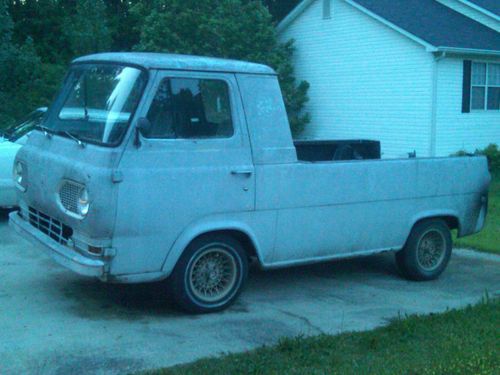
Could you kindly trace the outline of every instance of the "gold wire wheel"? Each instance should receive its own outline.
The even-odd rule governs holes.
[[[440,266],[444,259],[446,254],[446,241],[442,233],[436,230],[429,230],[420,238],[417,248],[417,261],[420,267],[426,271],[430,272],[436,270]]]
[[[224,299],[233,289],[237,281],[237,267],[235,258],[229,251],[221,247],[211,248],[201,252],[193,261],[189,273],[189,280],[190,288],[195,297],[201,301],[207,303],[213,303]]]

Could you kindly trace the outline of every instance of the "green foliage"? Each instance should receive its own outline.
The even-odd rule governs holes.
[[[0,53],[5,53],[4,49],[11,41],[12,36],[13,22],[8,12],[5,0],[0,0]]]
[[[68,39],[71,53],[74,56],[80,56],[105,51],[109,51],[112,42],[110,32],[107,26],[106,17],[106,8],[103,0],[81,0],[77,2],[75,15],[68,18],[64,28],[65,33]]]
[[[490,144],[488,147],[483,150],[476,151],[480,154],[485,155],[488,159],[489,165],[491,170],[497,173],[500,172],[500,150],[496,144]]]
[[[453,156],[463,156],[478,155],[482,155],[487,157],[490,170],[496,173],[500,173],[500,150],[496,144],[491,144],[483,150],[478,149],[472,154],[462,150],[452,155]]]
[[[43,62],[56,63],[61,63],[65,64],[71,56],[68,47],[67,35],[63,31],[63,25],[68,16],[74,14],[75,0],[31,0],[15,1],[8,1],[10,13],[14,21],[13,38],[14,43],[21,44],[28,38],[32,39],[38,55]]]
[[[138,4],[145,4],[148,3],[140,0],[130,0],[126,1],[120,0],[106,0],[106,7],[108,26],[112,40],[111,50],[116,51],[128,51],[140,41],[140,30],[143,19],[137,18],[135,13],[131,14],[131,9]]]
[[[470,248],[488,252],[500,254],[500,184],[500,169],[495,172],[492,172],[492,181],[490,186],[489,197],[488,212],[484,229],[480,232],[474,235],[458,239],[455,239],[455,247]]]
[[[483,150],[476,150],[473,154],[463,151],[459,151],[451,156],[483,155],[487,157],[490,171],[492,175],[492,180],[489,192],[489,202],[488,213],[485,226],[482,231],[474,235],[458,239],[455,238],[455,246],[460,247],[470,248],[493,253],[500,253],[500,244],[499,240],[500,236],[500,150],[496,144],[491,144]]]
[[[280,19],[297,4],[299,0],[286,2],[275,0],[208,0],[204,1],[186,0],[127,0],[0,0],[2,11],[0,23],[1,42],[0,59],[8,62],[0,71],[0,124],[10,123],[39,106],[45,105],[50,101],[58,87],[68,63],[76,56],[103,51],[128,51],[133,49],[145,51],[163,51],[242,59],[271,65],[279,74],[286,106],[292,128],[296,134],[309,122],[309,115],[300,113],[307,100],[308,83],[295,81],[291,59],[294,51],[292,42],[281,44],[277,41],[273,22]],[[18,59],[20,63],[16,70],[17,76],[12,76],[6,66],[15,66]],[[21,48],[26,52],[26,56],[18,55]],[[11,18],[5,10],[5,4],[10,12]]]
[[[36,53],[32,39],[28,39],[21,45],[14,44],[12,40],[13,30],[13,24],[4,0],[0,0],[0,112],[0,126],[8,126],[25,112],[27,108],[32,108],[38,100],[33,95],[33,90],[40,82],[40,60]]]
[[[285,1],[281,0],[264,0],[264,3],[268,8],[274,19],[278,21],[282,20],[296,5],[300,3],[301,0],[289,0]]]
[[[207,0],[202,2],[195,0],[157,0],[148,5],[138,3],[132,11],[138,19],[143,19],[140,42],[135,49],[141,51],[152,51],[212,56],[250,61],[265,64],[274,68],[278,72],[291,127],[295,134],[299,133],[309,121],[309,114],[301,114],[301,110],[308,99],[307,94],[309,86],[306,82],[297,83],[293,73],[292,57],[294,50],[292,41],[284,44],[278,42],[271,14],[265,6],[259,1],[225,0]]]

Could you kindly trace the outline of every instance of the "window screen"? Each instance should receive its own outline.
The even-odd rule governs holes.
[[[169,78],[162,81],[155,96],[147,116],[152,126],[147,136],[151,138],[184,139],[217,138],[227,138],[233,135],[233,125],[232,121],[228,86],[224,81],[218,80],[175,78]]]

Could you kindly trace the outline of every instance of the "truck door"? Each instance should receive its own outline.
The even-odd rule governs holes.
[[[150,129],[143,135],[139,136],[140,148],[136,144],[133,133],[122,158],[119,169],[123,180],[120,185],[114,248],[129,255],[117,257],[121,263],[112,263],[113,273],[152,272],[160,270],[171,246],[185,228],[208,216],[236,212],[252,211],[255,207],[255,178],[250,146],[235,78],[233,74],[172,71],[161,71],[156,74],[155,83],[149,91],[148,96],[135,118],[146,117],[150,123]]]

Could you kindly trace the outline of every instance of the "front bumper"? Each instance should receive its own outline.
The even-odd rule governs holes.
[[[19,215],[18,212],[12,212],[9,216],[9,225],[19,234],[30,241],[46,253],[59,264],[81,275],[92,277],[97,277],[103,280],[106,279],[106,263],[102,260],[94,259],[87,257],[68,247],[60,244],[52,239],[32,226]]]

